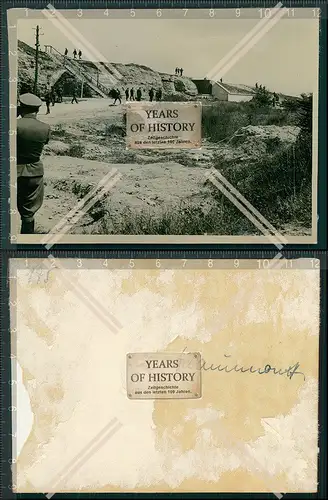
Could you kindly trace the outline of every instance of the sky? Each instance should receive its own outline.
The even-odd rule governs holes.
[[[100,18],[73,17],[67,19],[70,24],[65,27],[66,35],[57,26],[40,12],[37,18],[19,20],[17,34],[19,39],[34,46],[35,26],[39,24],[43,34],[40,38],[41,49],[47,44],[52,45],[63,53],[66,46],[71,54],[74,48],[83,50],[84,58],[88,59],[85,48],[86,43],[102,55],[100,59],[110,62],[135,63],[144,65],[158,71],[172,73],[177,66],[184,68],[184,75],[194,78],[202,78],[245,37],[258,22],[260,18],[252,19],[165,19],[161,18],[145,19],[134,18],[118,19]],[[223,81],[230,83],[238,83],[253,85],[257,82],[271,90],[297,96],[303,92],[314,92],[317,87],[319,32],[319,22],[314,19],[296,19],[282,18],[268,32],[223,75]],[[75,29],[82,37],[77,41]]]

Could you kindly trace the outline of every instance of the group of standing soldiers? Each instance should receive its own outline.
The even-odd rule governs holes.
[[[80,49],[77,53],[77,51],[75,48],[73,51],[73,58],[76,59],[77,59],[77,55],[79,59],[80,61],[82,57],[82,52]],[[66,47],[64,53],[65,58],[68,57],[68,50]]]
[[[137,90],[136,95],[136,99],[134,96],[134,90],[132,87],[130,90],[126,88],[125,92],[126,100],[135,101],[133,100],[140,101],[141,101],[142,97],[142,91],[140,87]],[[149,98],[149,99],[152,103],[155,97],[156,101],[160,101],[162,98],[162,89],[157,89],[156,91],[152,88],[150,88],[148,92]]]
[[[127,88],[125,91],[125,95],[126,101],[130,100],[131,101],[141,101],[143,96],[140,86],[135,93],[134,88]],[[149,98],[151,102],[155,99],[156,101],[160,101],[162,98],[162,89],[155,90],[151,87],[148,92]],[[112,89],[108,95],[114,99],[114,106],[118,100],[120,105],[122,101],[121,95],[121,91],[118,89]]]
[[[175,75],[178,76],[183,76],[183,70],[184,72],[183,68],[178,68],[178,66],[175,70]]]

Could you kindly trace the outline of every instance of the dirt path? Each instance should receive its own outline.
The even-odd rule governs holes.
[[[46,111],[46,107],[42,106],[38,115],[40,120],[50,125],[56,125],[60,123],[65,123],[76,122],[80,119],[85,120],[89,118],[93,118],[106,115],[113,117],[114,116],[121,116],[124,111],[124,103],[113,106],[113,99],[95,98],[96,99],[82,100],[77,103],[79,104],[69,102],[57,103],[53,106],[50,107],[51,111],[47,116]]]

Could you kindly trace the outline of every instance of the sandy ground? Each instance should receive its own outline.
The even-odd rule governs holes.
[[[56,132],[46,148],[43,158],[45,170],[45,196],[44,203],[36,216],[36,229],[38,233],[59,232],[55,225],[64,220],[77,205],[111,170],[115,169],[122,177],[111,187],[100,202],[85,210],[68,232],[72,234],[91,234],[99,232],[99,226],[107,220],[105,232],[111,231],[107,226],[116,227],[127,209],[132,213],[143,212],[155,217],[161,213],[174,213],[182,204],[207,212],[213,205],[214,201],[209,185],[205,183],[207,170],[213,165],[213,154],[218,159],[221,153],[225,162],[248,165],[255,155],[265,153],[267,137],[280,137],[285,143],[294,140],[298,132],[289,127],[257,127],[242,129],[243,137],[233,137],[233,142],[226,145],[212,145],[205,142],[201,150],[182,150],[170,151],[144,150],[137,152],[126,149],[124,137],[106,132],[107,125],[122,125],[122,117],[125,107],[124,102],[120,105],[113,106],[113,99],[95,99],[81,100],[77,105],[66,102],[51,107],[51,113],[46,115],[46,109],[43,105],[39,114],[40,120],[50,124]],[[77,151],[70,152],[69,147],[77,146]]]
[[[113,99],[93,98],[94,99],[82,100],[78,100],[78,104],[69,102],[57,103],[53,106],[50,107],[51,111],[47,116],[46,111],[46,106],[43,104],[37,117],[42,121],[50,125],[54,125],[65,122],[66,123],[78,121],[80,119],[86,119],[103,113],[113,115],[122,115],[124,108],[124,100],[121,105],[118,104],[113,107]]]
[[[167,207],[178,207],[181,201],[190,201],[206,209],[206,199],[209,195],[208,188],[204,184],[206,180],[205,174],[207,169],[203,167],[193,168],[185,167],[177,163],[158,163],[145,165],[135,164],[113,164],[63,156],[47,156],[44,160],[46,185],[44,203],[37,215],[37,232],[51,232],[54,228],[77,204],[86,194],[86,190],[95,188],[112,169],[122,175],[114,186],[109,188],[104,200],[103,206],[113,219],[117,219],[126,207],[134,211],[150,210],[154,213]],[[90,210],[86,216],[85,212],[82,218],[72,232],[79,231],[84,224],[88,226],[95,221],[97,214]]]

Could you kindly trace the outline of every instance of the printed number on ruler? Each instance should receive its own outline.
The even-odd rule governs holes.
[[[266,9],[261,8],[260,10],[259,8],[260,18],[270,18],[271,16],[271,10],[270,8],[266,8]]]

